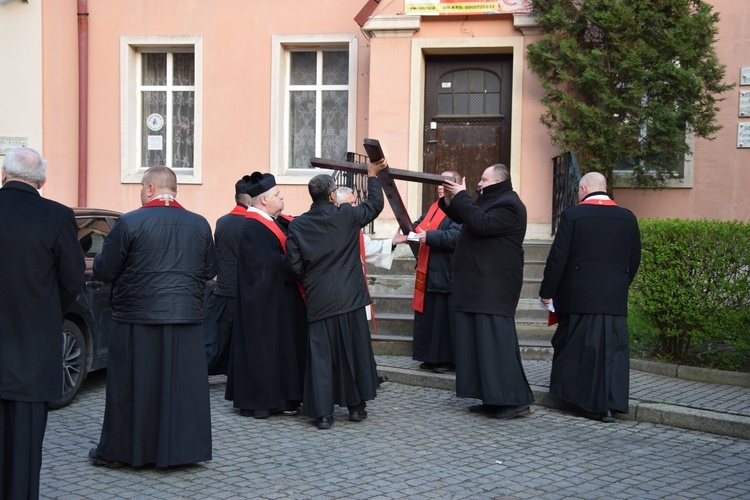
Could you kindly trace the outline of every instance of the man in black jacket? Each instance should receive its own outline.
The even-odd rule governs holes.
[[[42,444],[46,427],[48,402],[62,397],[62,337],[63,313],[73,302],[83,282],[84,258],[78,240],[75,218],[72,210],[56,202],[42,198],[38,191],[45,183],[47,162],[32,148],[18,147],[8,152],[2,166],[2,187],[0,191],[0,213],[3,219],[0,225],[0,272],[4,283],[0,290],[0,422],[0,448],[4,456],[0,459],[0,498],[38,498],[42,455]]]
[[[445,184],[445,195],[438,204],[452,220],[463,224],[454,252],[452,305],[456,311],[456,385],[458,397],[481,399],[483,404],[470,407],[470,411],[484,413],[493,418],[508,419],[530,414],[529,406],[534,400],[522,366],[514,318],[523,282],[523,244],[527,222],[526,207],[512,188],[509,170],[505,165],[497,164],[485,169],[478,185],[479,195],[475,204],[465,187],[465,178],[461,185],[447,180]]]
[[[94,464],[112,467],[127,465],[136,467],[148,464],[166,467],[210,460],[212,456],[210,404],[204,337],[202,323],[206,282],[216,275],[216,254],[210,226],[204,218],[183,208],[176,200],[177,180],[173,170],[164,166],[153,166],[143,176],[141,194],[142,207],[121,216],[104,242],[102,250],[94,259],[94,275],[103,281],[113,283],[111,295],[113,321],[109,341],[105,414],[99,446],[90,450],[89,457]]]
[[[216,284],[206,298],[204,326],[209,375],[227,374],[228,368],[235,311],[237,288],[237,257],[241,233],[246,219],[247,211],[251,198],[246,192],[250,176],[246,175],[235,183],[235,206],[232,211],[224,215],[217,220],[214,233],[218,262]]]
[[[310,180],[308,187],[313,202],[309,211],[293,220],[290,225],[287,243],[287,259],[294,273],[302,279],[307,302],[308,330],[308,344],[303,406],[304,415],[315,418],[318,429],[328,429],[332,426],[334,405],[345,406],[349,409],[349,420],[358,422],[367,418],[366,401],[375,399],[378,380],[364,307],[371,303],[362,269],[359,239],[360,230],[376,218],[382,210],[384,202],[382,188],[375,174],[387,166],[384,160],[368,166],[368,198],[356,206],[344,203],[337,207],[334,203],[336,185],[331,175],[317,175]]]
[[[579,204],[564,211],[547,260],[539,295],[542,301],[548,308],[553,307],[558,316],[559,323],[552,340],[554,351],[549,393],[597,416],[604,422],[614,422],[615,412],[627,413],[629,393],[629,350],[627,320],[628,289],[636,274],[640,263],[641,245],[637,218],[628,210],[620,207],[606,194],[606,179],[601,173],[592,172],[583,176],[579,184]]]

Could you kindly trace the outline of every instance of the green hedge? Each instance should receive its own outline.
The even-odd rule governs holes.
[[[634,353],[678,363],[734,370],[750,368],[750,224],[735,221],[671,220],[643,220],[639,222],[643,247],[641,267],[630,291],[630,319],[631,343]]]

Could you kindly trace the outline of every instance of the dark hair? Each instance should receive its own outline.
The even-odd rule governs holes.
[[[320,174],[311,179],[308,184],[308,190],[313,201],[324,201],[329,199],[331,193],[336,190],[336,185],[333,177],[327,174]]]

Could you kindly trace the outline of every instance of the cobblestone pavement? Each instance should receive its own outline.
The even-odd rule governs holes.
[[[699,382],[652,374],[635,370],[630,370],[630,398],[644,402],[665,403],[689,408],[709,410],[730,414],[750,417],[750,388]],[[523,360],[524,370],[531,385],[548,388],[551,360]],[[418,369],[419,362],[405,356],[376,356],[379,365],[396,367],[404,369]]]
[[[99,373],[90,376],[77,400],[68,407],[50,413],[45,441],[41,498],[79,499],[132,498],[479,498],[750,498],[750,441],[634,421],[606,424],[535,405],[530,416],[509,421],[498,421],[467,412],[466,407],[477,402],[456,398],[452,391],[391,383],[385,384],[368,407],[369,418],[362,423],[348,422],[346,410],[337,409],[333,429],[321,432],[304,417],[272,417],[264,421],[241,417],[224,398],[224,377],[212,377],[213,460],[192,466],[169,469],[107,469],[89,464],[86,452],[98,442],[104,407],[104,375]],[[527,364],[530,378],[542,376],[542,365],[537,369]]]

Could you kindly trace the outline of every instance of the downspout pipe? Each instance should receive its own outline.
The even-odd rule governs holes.
[[[87,206],[88,162],[88,46],[88,9],[87,0],[77,0],[78,48],[79,108],[78,153],[78,193],[77,206],[82,207]]]

